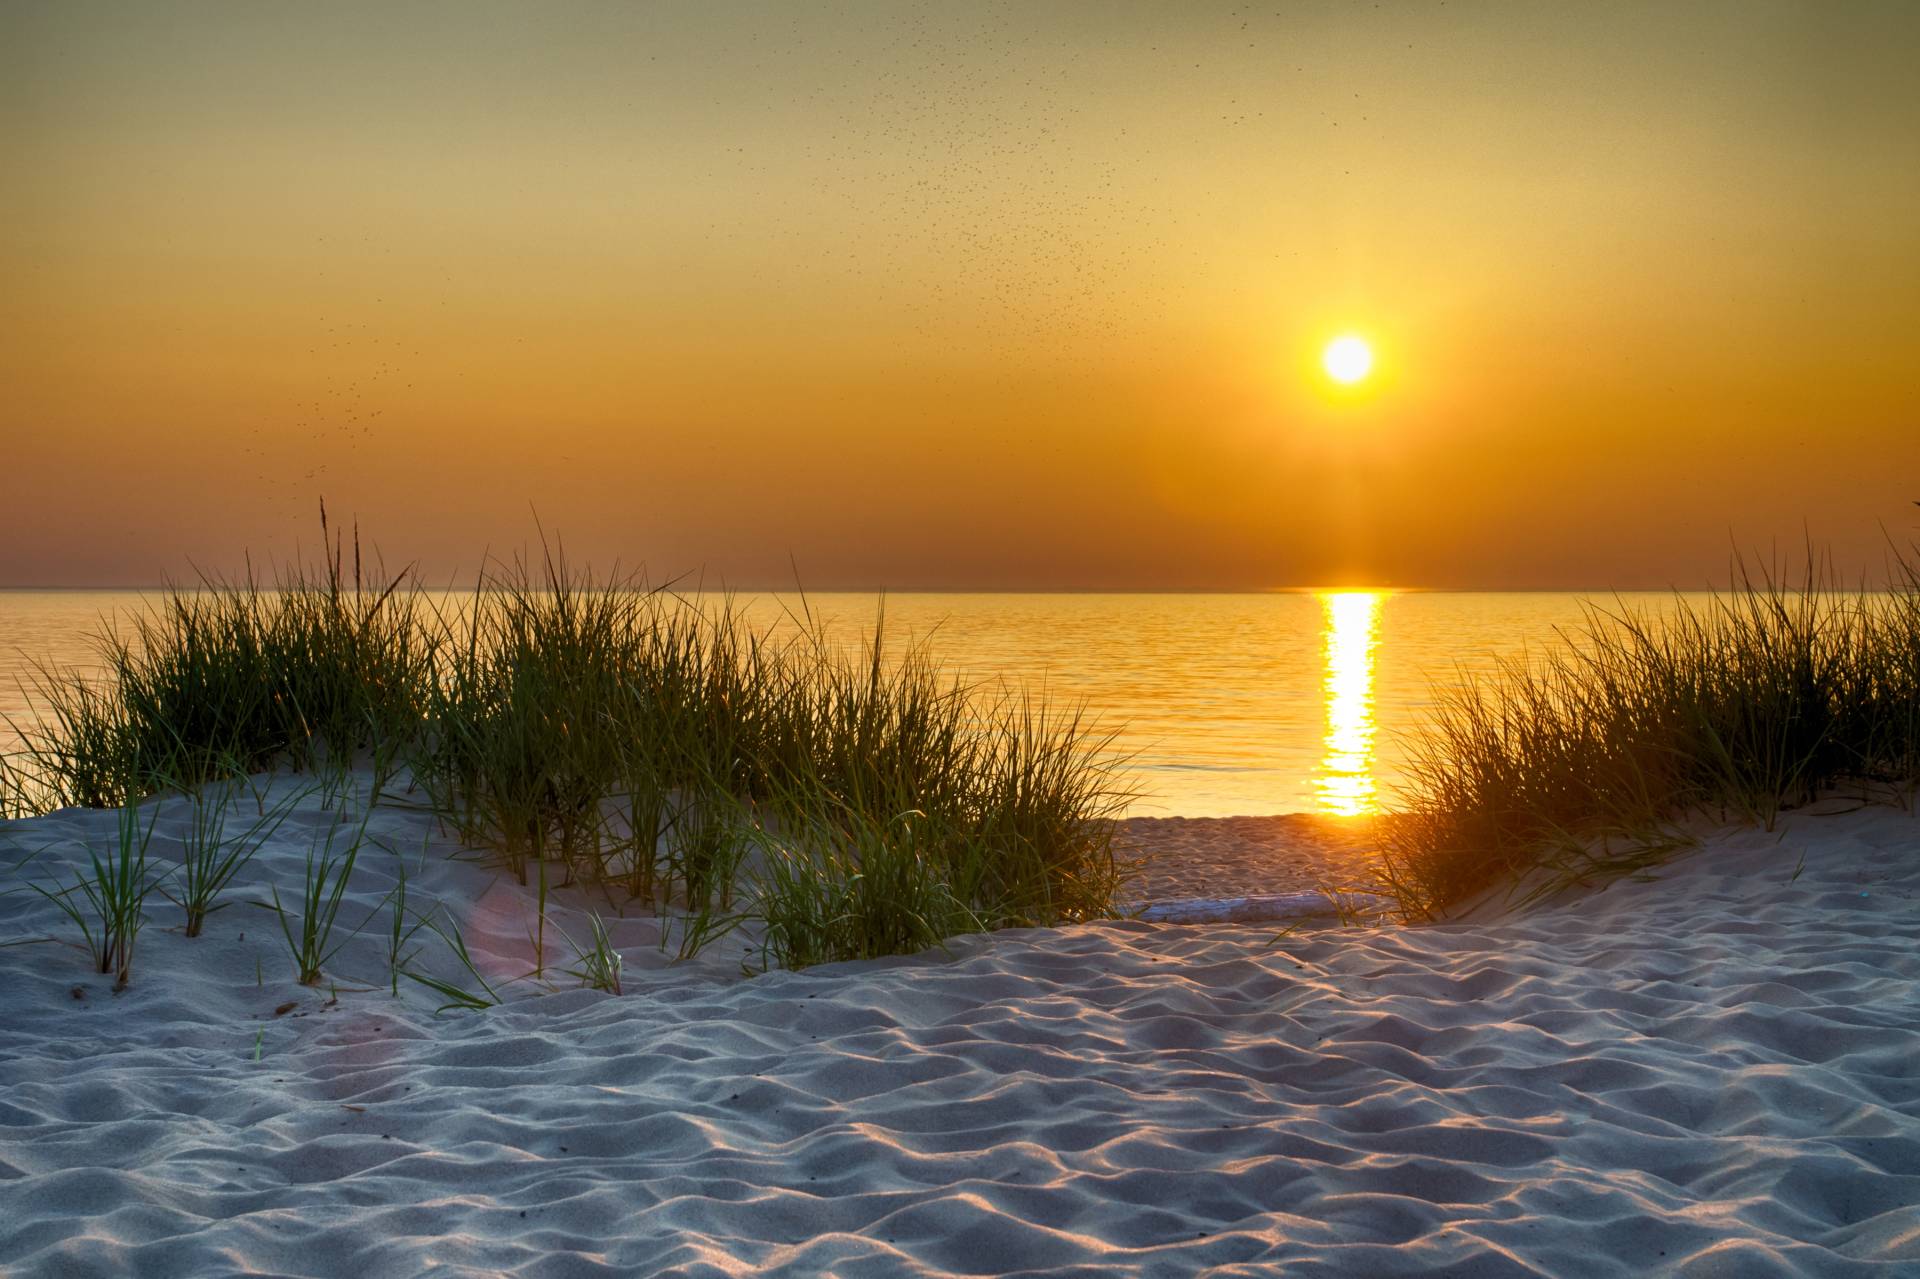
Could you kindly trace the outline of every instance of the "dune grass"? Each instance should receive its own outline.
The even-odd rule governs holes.
[[[1124,797],[1104,756],[1108,739],[1073,716],[1054,716],[1032,701],[946,679],[923,647],[889,653],[882,619],[859,652],[838,648],[808,616],[784,639],[742,625],[728,600],[704,609],[630,579],[601,584],[550,557],[500,566],[435,650],[443,656],[411,771],[468,844],[491,849],[521,882],[557,864],[567,881],[690,912],[681,947],[687,953],[744,918],[791,917],[804,901],[826,914],[817,926],[860,935],[850,946],[889,954],[987,923],[1058,923],[1107,913],[1117,881],[1107,821]],[[896,914],[883,919],[880,899],[855,913],[826,884],[857,881],[871,898],[888,881],[904,892],[915,880],[881,873],[916,857],[958,906],[931,914],[911,893],[893,898]],[[792,839],[770,839],[769,830],[831,842],[838,851],[795,858]],[[787,876],[768,868],[742,878],[750,855],[775,853]],[[781,947],[783,962],[809,962],[817,946]],[[745,886],[758,890],[752,902],[735,900]]]
[[[398,997],[400,976],[418,956],[418,948],[410,949],[413,939],[427,922],[425,917],[410,913],[408,905],[408,881],[404,858],[395,857],[395,884],[381,904],[391,906],[388,926],[383,940],[390,994]]]
[[[1526,898],[1642,868],[1691,841],[1683,823],[1702,814],[1772,827],[1781,812],[1842,789],[1909,804],[1920,769],[1920,562],[1895,554],[1892,590],[1870,592],[1845,586],[1810,554],[1810,568],[1791,582],[1738,565],[1733,588],[1702,605],[1680,597],[1659,612],[1597,607],[1551,651],[1513,661],[1493,678],[1454,689],[1429,730],[1413,742],[1412,778],[1397,812],[1382,824],[1384,847],[1375,889],[1394,896],[1409,919],[1429,919],[1497,884],[1523,885]]]
[[[75,871],[73,885],[60,890],[37,884],[28,885],[62,911],[75,924],[97,972],[115,976],[115,989],[123,989],[130,981],[135,944],[146,921],[145,901],[160,885],[164,875],[151,869],[149,853],[157,813],[143,821],[139,792],[122,789],[114,842],[103,848],[88,846],[89,871]]]
[[[622,958],[612,941],[604,920],[595,912],[588,916],[588,937],[584,943],[576,941],[568,935],[567,940],[574,953],[574,966],[566,971],[580,980],[583,986],[614,995],[621,994]]]
[[[42,668],[35,692],[48,709],[37,724],[15,726],[27,747],[19,767],[49,805],[112,806],[126,777],[142,779],[149,790],[288,765],[299,768],[352,759],[368,748],[387,754],[417,731],[422,691],[430,679],[435,628],[423,624],[424,599],[401,573],[380,584],[366,580],[357,531],[350,542],[335,534],[319,571],[295,563],[268,589],[254,577],[169,588],[144,611],[95,636],[104,678]]]
[[[0,821],[17,820],[33,815],[37,811],[27,772],[11,754],[0,753]]]
[[[410,966],[402,966],[402,975],[447,999],[437,1010],[443,1012],[454,1008],[478,1010],[497,1005],[502,1001],[497,991],[487,980],[469,951],[457,922],[448,916],[445,926],[435,922],[432,914],[420,917],[427,929],[444,942],[455,959],[480,989],[477,993],[455,983],[417,970]]]
[[[977,900],[978,852],[927,814],[913,809],[883,817],[818,790],[797,796],[783,807],[783,821],[753,831],[762,856],[755,874],[755,915],[764,925],[762,959],[768,966],[791,967],[923,950],[954,934],[982,931],[994,923],[969,904]]]
[[[207,917],[227,904],[220,899],[233,880],[272,836],[309,791],[304,789],[292,791],[269,807],[261,796],[257,815],[234,832],[229,831],[229,816],[239,805],[240,783],[231,776],[195,785],[181,782],[170,788],[180,790],[189,805],[189,814],[180,838],[182,849],[175,890],[160,890],[184,909],[184,937],[200,937]]]
[[[335,536],[321,573],[294,567],[267,589],[251,578],[168,591],[125,630],[100,636],[105,679],[43,671],[40,694],[50,713],[25,731],[24,777],[50,804],[113,805],[133,774],[139,791],[173,791],[278,768],[311,769],[330,798],[350,763],[373,764],[376,794],[389,785],[416,789],[448,829],[525,884],[584,887],[616,907],[674,908],[686,954],[747,918],[777,922],[783,940],[769,952],[784,963],[921,948],[968,928],[1069,922],[1109,914],[1118,880],[1108,820],[1126,800],[1107,734],[1022,692],[970,685],[944,674],[925,648],[889,645],[882,612],[863,646],[840,645],[804,607],[788,627],[748,627],[729,598],[692,600],[628,575],[602,579],[572,568],[558,550],[490,565],[470,596],[435,601],[404,574],[365,582],[357,543]],[[238,866],[211,852],[194,865],[195,882],[217,893]],[[324,956],[289,933],[303,982]],[[300,918],[330,918],[318,900]],[[533,941],[544,968],[544,927]],[[226,846],[214,830],[202,851]]]
[[[271,891],[273,910],[295,965],[297,980],[304,985],[318,985],[325,966],[354,933],[335,939],[334,934],[349,882],[367,836],[365,815],[347,836],[344,849],[336,851],[336,839],[346,827],[345,823],[330,825],[325,834],[315,836],[306,856],[298,913],[288,910],[275,887]]]

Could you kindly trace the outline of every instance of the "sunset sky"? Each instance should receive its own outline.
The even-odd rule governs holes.
[[[0,585],[130,585],[312,546],[317,498],[358,520],[390,557],[449,573],[531,537],[535,510],[578,558],[695,571],[748,588],[801,577],[815,588],[1649,587],[1704,584],[1738,544],[1818,537],[1859,565],[1920,516],[1920,4],[1812,4],[798,4],[8,4],[0,9]],[[1373,375],[1342,389],[1319,366],[1323,346],[1344,332],[1372,343]]]

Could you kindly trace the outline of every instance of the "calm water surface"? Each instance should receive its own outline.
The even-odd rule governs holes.
[[[1133,756],[1139,813],[1215,816],[1303,811],[1354,815],[1390,805],[1405,755],[1404,741],[1432,711],[1435,681],[1453,682],[1461,671],[1488,671],[1501,656],[1554,642],[1554,627],[1578,622],[1583,596],[1573,594],[1324,592],[1223,595],[898,594],[885,599],[888,634],[926,638],[947,667],[975,679],[1001,678],[1047,688],[1056,702],[1084,702],[1103,724],[1121,728],[1118,748]],[[89,665],[88,635],[103,617],[140,607],[138,592],[0,592],[0,710],[19,720],[35,711],[28,682],[35,662]],[[810,606],[850,639],[875,619],[875,596],[811,595]],[[777,624],[792,600],[767,596],[742,598],[750,619]],[[1658,606],[1671,596],[1620,597],[1628,605]]]

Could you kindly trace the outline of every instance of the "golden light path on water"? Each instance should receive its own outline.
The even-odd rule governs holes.
[[[1377,726],[1374,711],[1374,692],[1376,631],[1383,596],[1372,592],[1327,592],[1320,595],[1324,618],[1324,677],[1326,717],[1323,757],[1316,771],[1315,788],[1320,810],[1337,816],[1359,816],[1377,812],[1377,783],[1374,774]]]

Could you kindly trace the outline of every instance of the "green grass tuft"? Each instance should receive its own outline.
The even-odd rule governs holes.
[[[581,885],[607,899],[679,911],[688,954],[743,918],[777,916],[792,934],[777,950],[800,963],[810,954],[918,948],[964,928],[1071,922],[1108,913],[1117,883],[1109,820],[1126,801],[1108,735],[1008,689],[972,687],[945,675],[923,647],[891,648],[882,610],[865,645],[839,646],[804,608],[787,629],[746,626],[729,598],[691,600],[633,577],[600,578],[571,568],[558,550],[488,567],[471,596],[434,600],[401,575],[364,584],[356,535],[350,573],[338,536],[321,572],[294,567],[268,589],[249,579],[168,591],[124,631],[100,635],[105,679],[42,671],[40,693],[49,713],[24,731],[28,752],[0,783],[0,802],[110,806],[134,791],[179,790],[285,768],[314,771],[327,807],[354,799],[349,766],[373,767],[369,811],[393,785],[419,789],[445,826],[523,882],[538,875],[543,899],[534,947],[544,970],[546,889]],[[215,828],[193,837],[185,901],[196,929],[272,812],[256,787],[257,823],[235,847]],[[305,920],[332,920],[314,882],[334,873],[325,857],[309,874]],[[782,869],[757,875],[757,898],[741,901],[749,856],[776,852]],[[313,937],[288,936],[303,982],[319,970]],[[848,926],[859,936],[836,949],[801,940],[806,931]],[[817,850],[770,838],[771,829],[824,841]]]
[[[37,884],[29,886],[60,909],[80,930],[96,972],[115,975],[115,989],[123,989],[130,980],[135,943],[145,922],[145,902],[164,877],[149,871],[149,850],[157,814],[142,825],[139,794],[126,792],[119,810],[115,842],[104,850],[88,846],[90,873],[76,872],[73,886],[56,891]]]
[[[276,888],[272,890],[272,906],[293,959],[299,983],[313,986],[321,980],[324,966],[354,933],[332,940],[345,893],[365,839],[366,816],[348,835],[344,851],[335,853],[336,840],[346,823],[331,824],[324,836],[315,836],[306,858],[299,915],[285,908]]]
[[[1894,589],[1876,593],[1846,587],[1815,563],[1795,584],[1739,567],[1734,588],[1703,605],[1679,598],[1659,613],[1593,607],[1582,625],[1549,653],[1510,663],[1496,678],[1455,689],[1413,751],[1412,778],[1399,811],[1382,821],[1384,851],[1374,888],[1395,896],[1407,918],[1428,920],[1495,885],[1525,883],[1527,898],[1643,869],[1691,840],[1681,823],[1701,813],[1773,827],[1781,812],[1842,788],[1909,804],[1920,769],[1920,564],[1896,556]]]
[[[242,786],[232,777],[204,782],[196,786],[179,785],[191,810],[181,837],[182,859],[178,869],[177,891],[163,893],[182,907],[185,914],[184,937],[200,937],[207,917],[226,905],[219,898],[308,793],[297,789],[269,807],[261,799],[258,814],[234,835],[228,835],[229,812],[238,805]]]

